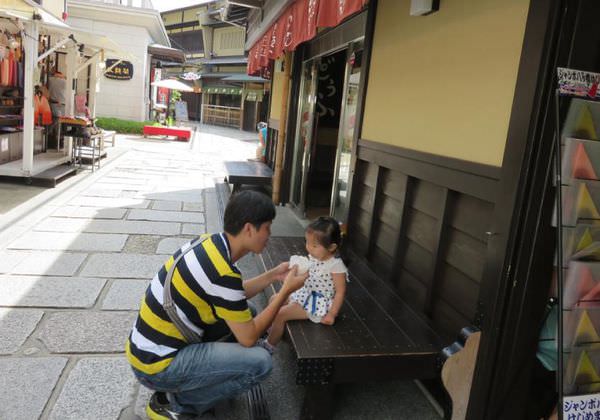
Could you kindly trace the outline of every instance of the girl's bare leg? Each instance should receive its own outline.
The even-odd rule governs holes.
[[[308,319],[308,316],[305,310],[297,303],[290,303],[281,308],[272,325],[267,339],[268,343],[274,346],[279,343],[283,335],[286,322],[292,320],[297,320]]]

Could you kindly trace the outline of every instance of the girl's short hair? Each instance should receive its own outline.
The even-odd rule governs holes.
[[[314,233],[318,241],[323,247],[328,248],[333,244],[336,244],[339,248],[342,241],[341,230],[338,221],[331,217],[322,216],[310,223],[306,228],[306,232]]]

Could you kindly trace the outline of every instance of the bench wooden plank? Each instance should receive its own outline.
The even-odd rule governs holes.
[[[234,191],[238,189],[240,185],[270,185],[273,177],[273,172],[271,168],[262,162],[252,161],[226,161],[224,163],[227,176],[227,182],[234,185]]]
[[[346,301],[335,324],[331,327],[304,321],[289,323],[288,328],[299,359],[339,357],[349,358],[356,357],[394,355],[398,357],[409,354],[416,358],[421,354],[428,360],[436,355],[443,346],[438,336],[429,323],[412,310],[390,287],[371,273],[355,256],[350,266],[350,282],[347,289]],[[303,238],[272,238],[269,244],[262,256],[267,269],[289,259],[290,255],[305,254]]]

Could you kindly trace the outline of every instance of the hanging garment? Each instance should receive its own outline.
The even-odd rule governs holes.
[[[0,63],[0,85],[4,86],[8,86],[9,85],[10,77],[10,61],[8,57],[5,57]]]
[[[17,86],[21,88],[25,87],[24,86],[24,66],[22,62],[18,62],[17,73]],[[37,83],[34,78],[34,84]]]
[[[17,86],[18,82],[18,64],[15,58],[15,56],[14,51],[12,55],[11,70],[11,86]]]
[[[52,124],[52,114],[49,103],[46,97],[42,95],[35,95],[34,100],[34,124],[48,125]],[[39,121],[41,116],[41,122]]]

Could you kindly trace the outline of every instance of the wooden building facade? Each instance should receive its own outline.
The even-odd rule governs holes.
[[[555,235],[551,222],[553,208],[552,169],[555,112],[553,102],[557,66],[599,71],[598,48],[599,29],[589,21],[600,6],[589,0],[566,1],[510,0],[504,2],[456,0],[441,2],[439,10],[427,16],[409,16],[410,0],[370,0],[363,10],[344,19],[339,25],[319,31],[316,37],[298,45],[290,55],[277,59],[271,70],[272,81],[269,126],[268,159],[275,161],[277,139],[285,146],[280,200],[305,217],[329,213],[347,224],[347,244],[416,311],[429,317],[450,345],[462,327],[474,326],[482,330],[467,419],[527,418],[527,405],[539,334],[552,281]],[[318,109],[323,99],[315,80],[322,80],[324,66],[334,66],[334,58],[345,65],[337,122],[332,123]],[[256,41],[269,25],[254,24],[247,38]],[[311,202],[322,186],[328,200]],[[342,174],[344,153],[347,157],[347,172]],[[277,15],[274,10],[263,10],[263,16]],[[332,174],[323,175],[326,165],[332,168]],[[333,136],[333,152],[327,149]]]

